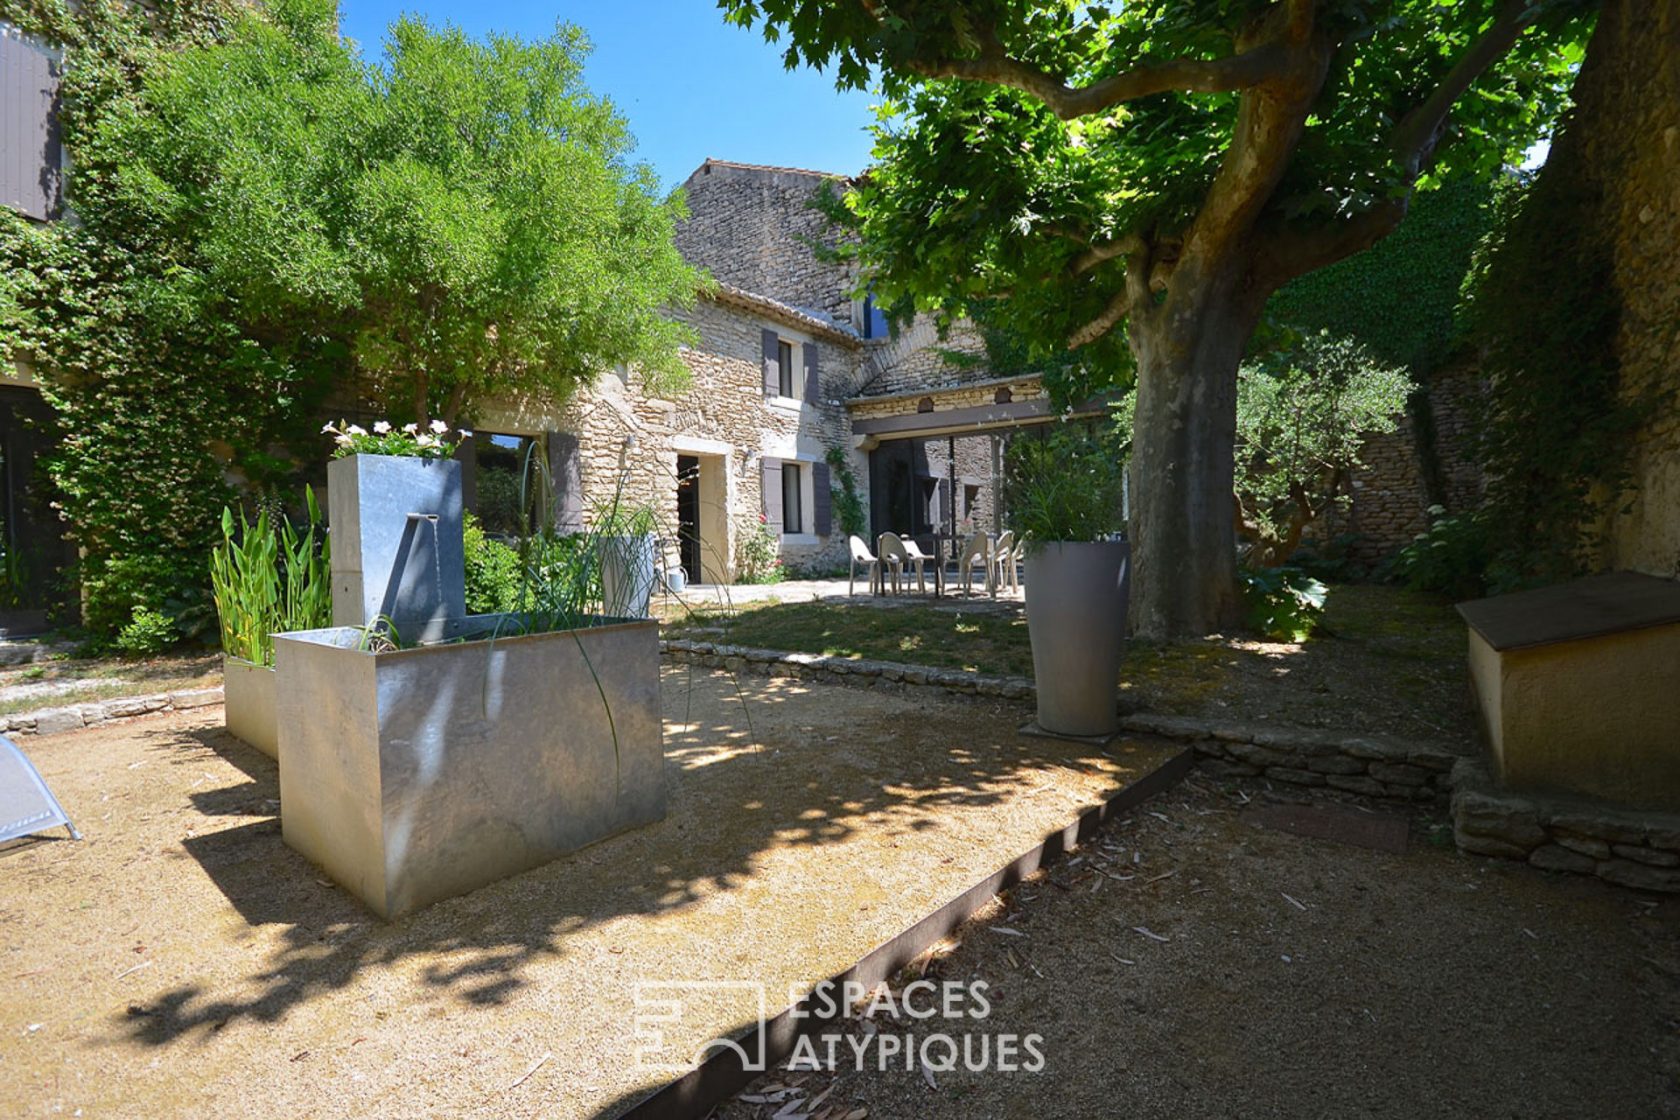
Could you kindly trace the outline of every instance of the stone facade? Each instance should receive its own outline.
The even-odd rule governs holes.
[[[1680,48],[1680,0],[1609,0],[1603,5],[1594,39],[1573,92],[1582,128],[1565,128],[1552,157],[1578,160],[1598,184],[1601,210],[1595,217],[1602,236],[1611,247],[1620,315],[1616,349],[1624,391],[1631,400],[1654,395],[1662,400],[1630,448],[1633,489],[1628,512],[1613,518],[1602,557],[1609,568],[1635,570],[1658,576],[1680,577],[1680,408],[1673,395],[1680,390],[1680,238]]]
[[[861,310],[852,296],[857,274],[849,264],[819,260],[812,245],[835,246],[835,229],[824,214],[813,206],[826,182],[841,191],[848,183],[844,177],[813,171],[755,166],[708,159],[682,186],[690,217],[677,228],[677,247],[690,263],[706,268],[718,281],[825,316],[838,325],[857,326]]]
[[[703,299],[681,315],[699,335],[699,342],[683,354],[694,380],[684,395],[672,401],[644,394],[633,372],[605,374],[557,413],[505,403],[487,408],[479,426],[489,431],[566,433],[577,438],[583,510],[587,521],[613,505],[652,507],[668,542],[678,537],[678,455],[692,456],[700,461],[702,572],[689,574],[695,581],[726,582],[735,578],[737,553],[745,536],[758,528],[765,510],[762,483],[764,459],[812,465],[822,462],[831,448],[846,448],[848,427],[842,400],[853,391],[858,375],[858,343],[835,333],[800,329],[796,316],[756,313],[720,300]],[[815,402],[785,399],[766,394],[762,362],[762,331],[766,329],[817,352],[821,392]],[[792,571],[832,569],[843,561],[846,544],[836,529],[826,536],[807,532],[782,538],[782,560]],[[867,472],[865,457],[852,453],[854,472]]]

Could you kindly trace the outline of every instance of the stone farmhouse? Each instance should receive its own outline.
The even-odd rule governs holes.
[[[947,361],[952,350],[983,358],[979,339],[959,328],[943,339],[921,322],[894,336],[846,263],[827,260],[818,248],[834,246],[835,230],[814,204],[826,183],[844,187],[844,179],[828,173],[707,160],[683,183],[691,215],[676,235],[685,259],[713,276],[717,288],[683,316],[700,338],[686,355],[694,383],[678,400],[647,396],[630,373],[616,370],[556,412],[540,403],[492,402],[480,409],[468,489],[485,517],[484,482],[488,472],[506,472],[531,441],[544,441],[564,520],[581,523],[614,502],[653,507],[675,556],[693,580],[719,584],[736,578],[742,542],[767,528],[785,565],[793,572],[833,571],[845,563],[848,548],[831,499],[840,471],[850,472],[865,503],[869,536],[888,530],[918,538],[931,550],[934,535],[957,536],[998,524],[996,486],[1002,442],[1015,430],[1055,420],[1037,375],[996,376],[982,360]]]

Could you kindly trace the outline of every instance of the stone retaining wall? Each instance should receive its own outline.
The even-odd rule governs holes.
[[[1452,808],[1455,842],[1461,850],[1487,856],[1521,860],[1541,869],[1591,875],[1622,886],[1680,894],[1680,815],[1624,811],[1575,800],[1520,793],[1497,787],[1481,759],[1463,759],[1454,770]]]
[[[947,670],[894,662],[842,658],[679,639],[661,639],[661,651],[673,661],[734,672],[749,672],[761,675],[815,680],[894,692],[907,686],[929,686],[960,694],[1022,699],[1034,696],[1033,683],[1026,678],[979,675],[959,670]]]
[[[217,687],[121,698],[100,702],[64,706],[0,717],[0,729],[12,734],[57,734],[134,716],[202,707],[223,702],[223,688]]]
[[[1358,735],[1309,729],[1227,724],[1183,717],[1138,714],[1124,717],[1121,726],[1130,731],[1155,734],[1188,742],[1196,748],[1202,770],[1224,777],[1258,777],[1299,786],[1324,787],[1365,796],[1430,801],[1450,791],[1454,768],[1463,756],[1444,745],[1373,735]]]

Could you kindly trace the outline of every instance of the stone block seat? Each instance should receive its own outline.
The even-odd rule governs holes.
[[[1629,571],[1587,577],[1555,586],[1463,603],[1457,608],[1469,627],[1469,661],[1471,676],[1497,780],[1513,789],[1580,795],[1638,808],[1680,810],[1680,582]]]

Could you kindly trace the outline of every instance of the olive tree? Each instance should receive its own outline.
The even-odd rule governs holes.
[[[1208,633],[1236,617],[1236,531],[1231,512],[1238,367],[1269,296],[1291,280],[1371,246],[1403,221],[1414,194],[1447,174],[1493,175],[1543,135],[1564,99],[1595,7],[1580,0],[1147,0],[1091,4],[1049,0],[718,0],[728,19],[785,43],[786,64],[833,68],[842,87],[880,86],[884,96],[872,168],[845,200],[858,219],[864,267],[894,316],[971,314],[979,306],[1047,353],[1057,348],[1087,351],[1083,365],[1137,386],[1132,517],[1136,629],[1150,636]]]

